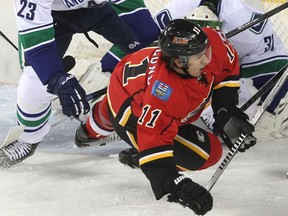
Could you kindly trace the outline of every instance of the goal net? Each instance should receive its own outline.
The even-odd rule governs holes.
[[[272,20],[274,30],[276,31],[282,40],[285,45],[287,52],[288,50],[288,30],[287,32],[288,26],[288,21],[287,23],[288,15],[288,9],[286,9],[282,11],[274,16],[273,15],[270,19]],[[286,0],[263,0],[264,8],[265,11],[268,11],[288,1]]]

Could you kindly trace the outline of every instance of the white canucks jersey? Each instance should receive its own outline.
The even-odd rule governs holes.
[[[90,7],[98,7],[107,2],[106,0],[20,0],[14,0],[14,4],[15,12],[19,35],[19,41],[20,61],[23,67],[26,65],[30,65],[35,71],[43,84],[47,84],[48,81],[53,74],[63,71],[63,67],[58,56],[54,35],[54,28],[53,19],[51,14],[52,10],[59,10],[63,11],[68,10],[73,10]]]
[[[101,5],[109,1],[107,0],[28,0],[22,1],[14,0],[14,4],[17,17],[17,22],[19,30],[24,30],[28,28],[35,27],[40,25],[47,24],[52,22],[51,10],[57,10],[61,11],[68,10],[73,10],[81,8],[93,7]]]

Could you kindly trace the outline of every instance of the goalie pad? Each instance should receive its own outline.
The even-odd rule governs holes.
[[[241,78],[240,80],[239,99],[239,107],[240,107],[254,95],[258,90],[254,87],[253,82],[253,80],[248,78]],[[245,110],[245,112],[249,117],[249,119],[252,119],[257,111],[258,109],[257,105],[260,101],[260,97],[258,100],[253,103],[250,107]]]
[[[272,114],[268,112],[264,112],[263,116],[259,119],[259,121],[256,126],[256,133],[258,132],[259,133],[258,137],[260,137],[263,139],[268,139],[272,137],[278,138],[287,137],[288,137],[288,95],[286,94],[287,95],[283,98],[282,98],[278,106],[275,110],[275,115]],[[262,132],[265,131],[265,133]]]

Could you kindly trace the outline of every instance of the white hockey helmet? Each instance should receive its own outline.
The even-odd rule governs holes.
[[[188,19],[190,20],[201,27],[208,27],[218,30],[222,29],[221,28],[222,22],[220,22],[217,16],[206,6],[200,6],[191,11],[191,12],[187,18]]]

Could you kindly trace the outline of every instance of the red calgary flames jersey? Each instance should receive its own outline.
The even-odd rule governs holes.
[[[140,152],[154,147],[173,144],[173,139],[177,134],[179,125],[190,123],[198,119],[203,108],[210,98],[214,89],[220,88],[224,86],[239,87],[238,77],[239,73],[238,57],[234,49],[221,33],[208,28],[204,28],[210,41],[212,50],[212,57],[211,61],[204,69],[202,74],[208,82],[204,82],[199,78],[191,78],[185,79],[181,77],[173,71],[167,69],[166,63],[162,58],[162,53],[160,49],[156,47],[146,48],[131,54],[122,59],[115,69],[111,77],[107,96],[109,105],[114,116],[118,118],[120,124],[125,126],[132,112],[138,118],[137,131],[137,139]]]

